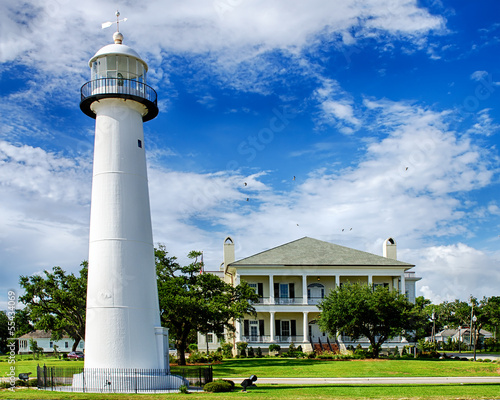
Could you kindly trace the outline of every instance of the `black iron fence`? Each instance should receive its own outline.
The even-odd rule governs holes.
[[[38,389],[58,391],[117,393],[133,393],[144,392],[151,393],[178,390],[179,386],[184,385],[191,388],[202,387],[213,380],[212,365],[207,366],[185,367],[172,367],[169,374],[167,370],[159,369],[132,369],[110,368],[89,368],[77,367],[73,368],[43,367],[37,366],[37,385]]]

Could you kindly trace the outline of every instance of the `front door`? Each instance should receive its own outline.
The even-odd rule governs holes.
[[[310,323],[309,326],[309,340],[314,343],[318,343],[318,339],[321,339],[322,343],[326,343],[326,334],[322,332],[321,331],[316,323]]]

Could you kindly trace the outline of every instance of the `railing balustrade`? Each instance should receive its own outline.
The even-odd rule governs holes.
[[[115,94],[121,94],[140,97],[145,99],[157,105],[157,93],[153,88],[142,82],[134,80],[119,78],[103,78],[86,82],[81,88],[81,99],[82,101],[89,97],[98,95]]]
[[[271,341],[271,336],[269,335],[251,335],[249,336],[243,336],[242,335],[241,340],[248,343],[270,343]]]

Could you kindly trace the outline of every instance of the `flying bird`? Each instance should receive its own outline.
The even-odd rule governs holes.
[[[247,182],[244,182],[244,186],[247,186]]]
[[[297,177],[293,176],[293,180],[296,180],[296,178]]]

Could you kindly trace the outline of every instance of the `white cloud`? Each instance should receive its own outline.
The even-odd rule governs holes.
[[[498,287],[500,287],[500,260],[493,256],[461,243],[452,245],[428,247],[412,252],[414,258],[418,263],[418,275],[424,278],[418,283],[421,294],[437,303],[457,299],[465,300],[472,295],[479,298],[498,295]]]

